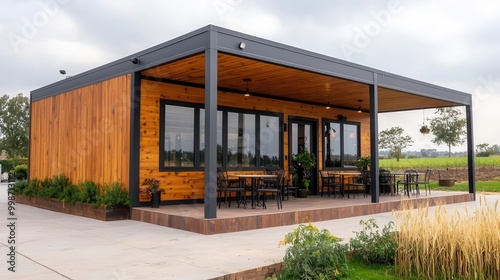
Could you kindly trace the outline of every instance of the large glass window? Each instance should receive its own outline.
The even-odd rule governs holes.
[[[265,112],[253,111],[240,111],[228,108],[220,108],[217,112],[217,125],[211,129],[216,129],[217,155],[217,166],[247,169],[278,167],[282,165],[282,140],[283,136],[281,126],[283,116],[269,115]],[[160,170],[166,171],[182,168],[190,168],[201,169],[205,164],[205,135],[206,131],[205,122],[205,110],[198,104],[181,103],[162,100],[161,105],[161,122],[162,129],[160,143]]]
[[[194,108],[172,105],[165,105],[164,124],[164,147],[163,151],[165,155],[163,165],[166,167],[194,167]]]
[[[354,168],[356,159],[360,156],[360,150],[359,123],[348,123],[328,120],[324,120],[323,125],[324,163],[325,168]]]
[[[217,111],[217,128],[216,126],[217,132],[216,138],[217,144],[217,166],[222,166],[223,160],[223,155],[222,151],[223,143],[223,111]],[[204,166],[205,160],[205,110],[200,108],[200,147],[199,152],[200,162],[200,166]]]
[[[260,150],[260,166],[270,168],[276,168],[280,166],[280,132],[279,117],[272,116],[268,116],[260,115],[260,144],[259,142]]]
[[[255,115],[252,114],[228,112],[228,135],[227,158],[227,165],[231,167],[241,166],[242,167],[248,167],[255,166],[255,131],[256,133],[255,124]]]

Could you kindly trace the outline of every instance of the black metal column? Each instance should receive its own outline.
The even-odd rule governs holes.
[[[468,165],[468,175],[469,189],[469,193],[474,193],[474,200],[476,200],[475,181],[475,175],[474,152],[474,147],[473,130],[472,105],[466,105],[466,118],[467,126],[466,124],[467,134],[467,143]]]
[[[210,46],[205,52],[205,167],[204,190],[204,215],[205,219],[212,219],[217,217],[216,180],[217,156],[216,152],[217,148],[216,134],[217,130],[217,67],[218,63],[217,50],[217,32],[213,30],[210,31]]]
[[[139,169],[140,155],[139,157],[140,149],[140,117],[141,75],[137,72],[131,73],[131,83],[130,116],[130,148],[129,171],[129,194],[131,198],[133,207],[138,206],[139,204]]]
[[[370,85],[370,133],[371,165],[370,169],[371,185],[371,203],[379,203],[379,184],[378,145],[378,94],[377,73],[374,73],[373,81],[373,85]]]

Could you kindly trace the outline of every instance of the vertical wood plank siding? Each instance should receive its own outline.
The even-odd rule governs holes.
[[[162,200],[203,199],[204,183],[203,172],[159,172],[160,114],[160,99],[197,103],[204,103],[204,89],[162,83],[146,80],[142,80],[141,85],[141,109],[140,148],[140,182],[149,177],[160,178],[162,187],[167,191],[162,196]],[[337,119],[337,114],[342,114],[348,117],[350,121],[356,121],[361,123],[361,155],[370,155],[369,138],[369,113],[360,114],[355,111],[332,109],[328,110],[323,107],[256,97],[244,97],[240,94],[218,92],[218,105],[222,106],[280,113],[284,114],[284,122],[287,123],[289,115],[318,119],[318,131],[322,131],[321,126],[321,118]],[[322,137],[319,137],[318,150],[319,169],[322,169]],[[288,155],[288,134],[284,132],[284,154]],[[141,197],[140,201],[147,201],[147,197]],[[284,167],[289,166],[288,161],[284,161]]]
[[[91,180],[100,183],[110,183],[119,180],[128,190],[130,147],[130,91],[131,75],[125,75],[119,77],[37,101],[32,104],[30,158],[30,178],[46,178],[54,175],[65,174],[75,183]]]

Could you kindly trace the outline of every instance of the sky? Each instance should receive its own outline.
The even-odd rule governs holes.
[[[63,69],[70,75],[75,75],[132,54],[211,24],[396,74],[465,92],[473,95],[474,143],[500,144],[500,125],[496,124],[496,110],[500,110],[500,1],[494,0],[465,1],[423,0],[315,0],[303,1],[281,0],[172,0],[168,1],[152,0],[32,0],[3,0],[0,12],[0,59],[3,63],[0,78],[0,94],[13,96],[19,93],[29,97],[31,91],[65,78],[58,70]],[[435,109],[385,114],[379,115],[379,130],[402,126],[405,135],[410,135],[415,142],[406,150],[435,149],[446,151],[446,146],[437,146],[431,142],[433,135],[421,135],[418,130],[426,118],[433,118]],[[451,149],[455,151],[466,151],[465,144]]]

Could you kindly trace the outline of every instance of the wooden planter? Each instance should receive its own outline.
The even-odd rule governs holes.
[[[100,207],[82,203],[68,204],[63,203],[56,199],[49,199],[37,197],[29,197],[17,194],[16,193],[15,199],[16,203],[28,205],[53,211],[86,217],[106,221],[124,220],[129,219],[130,211],[129,206],[116,206]]]
[[[452,179],[440,179],[438,180],[439,186],[444,186],[449,187],[454,186],[454,184],[456,180]]]

